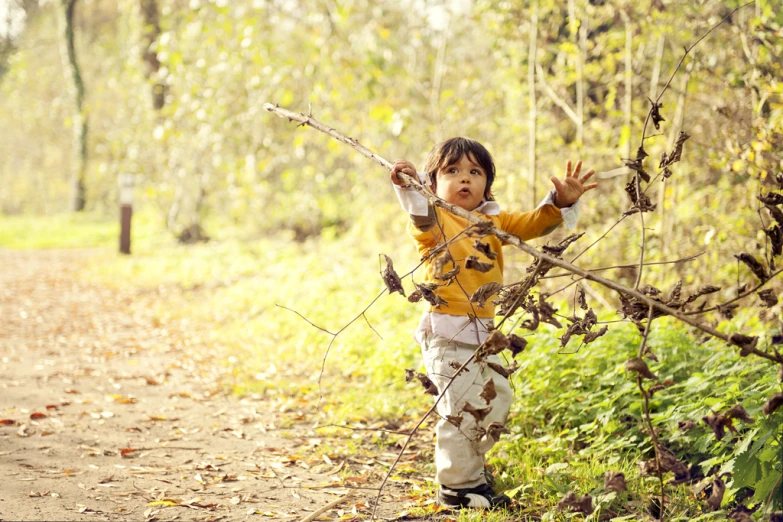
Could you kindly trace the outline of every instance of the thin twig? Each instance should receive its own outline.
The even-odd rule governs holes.
[[[637,374],[637,385],[643,397],[643,403],[645,420],[653,442],[654,452],[658,478],[659,478],[661,491],[660,496],[660,506],[661,516],[660,520],[664,521],[664,513],[665,503],[663,473],[660,462],[660,444],[651,420],[649,406],[649,395],[643,386],[642,377]],[[645,348],[647,343],[653,316],[653,308],[650,306],[647,318],[645,329],[638,353],[638,358],[642,358],[645,352]]]
[[[353,495],[353,491],[349,491],[347,494],[335,500],[320,508],[311,514],[300,520],[300,522],[312,522],[321,515],[326,512],[349,499]]]

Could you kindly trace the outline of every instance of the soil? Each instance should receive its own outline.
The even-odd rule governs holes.
[[[79,269],[94,250],[25,252],[0,250],[0,477],[0,520],[260,520],[266,518],[297,521],[351,492],[352,496],[324,513],[319,519],[368,519],[377,493],[377,488],[398,453],[370,443],[370,436],[347,434],[344,442],[360,446],[352,455],[335,449],[341,444],[313,430],[312,408],[299,398],[278,394],[238,397],[230,392],[231,367],[210,332],[210,325],[182,321],[160,322],[151,310],[164,299],[171,299],[170,292],[140,289],[120,290],[90,283],[79,277]],[[425,480],[421,477],[389,482],[383,491],[377,517],[388,520],[403,517],[416,505],[419,511],[433,505],[426,495],[417,494]],[[420,456],[414,451],[402,457],[409,467]]]

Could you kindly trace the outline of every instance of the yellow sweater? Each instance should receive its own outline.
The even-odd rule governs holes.
[[[479,238],[482,243],[487,245],[496,256],[494,260],[476,249],[474,245],[476,238],[464,235],[449,245],[448,250],[454,262],[442,262],[442,254],[425,262],[426,273],[425,283],[444,284],[434,277],[450,271],[459,265],[460,271],[450,285],[437,287],[435,294],[448,303],[439,307],[431,307],[430,311],[443,314],[466,316],[475,313],[478,318],[494,318],[494,307],[491,297],[482,309],[474,302],[472,307],[469,298],[481,285],[491,282],[503,283],[503,262],[502,247],[504,243],[495,236],[490,235]],[[524,241],[547,234],[562,222],[561,211],[553,205],[545,205],[531,212],[502,212],[494,217],[479,213],[473,213],[492,222],[494,226],[517,236]],[[423,258],[434,248],[457,235],[470,225],[467,220],[435,206],[437,223],[433,228],[425,232],[420,230],[409,220],[408,231],[417,244],[418,251]],[[466,260],[471,256],[476,256],[480,262],[494,264],[487,272],[465,268]]]

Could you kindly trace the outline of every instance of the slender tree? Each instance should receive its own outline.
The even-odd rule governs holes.
[[[143,27],[142,26],[141,43],[143,50],[143,58],[145,65],[145,74],[151,87],[152,105],[155,110],[161,110],[165,104],[166,87],[159,77],[160,62],[154,47],[161,33],[157,0],[139,0],[139,6]]]
[[[88,120],[84,105],[85,93],[85,88],[78,63],[76,54],[73,21],[77,0],[61,0],[62,16],[62,55],[67,78],[74,98],[73,124],[74,132],[74,146],[76,157],[76,163],[71,182],[70,209],[75,212],[83,211],[86,203],[86,192],[85,185],[88,156],[87,148]]]

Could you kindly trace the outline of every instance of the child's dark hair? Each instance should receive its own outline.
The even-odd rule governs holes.
[[[487,180],[484,196],[486,200],[492,200],[491,187],[495,178],[495,166],[491,155],[485,147],[473,139],[461,137],[454,137],[435,147],[428,156],[424,169],[429,176],[431,185],[435,189],[437,172],[443,168],[458,162],[464,155],[474,161],[484,170]]]

